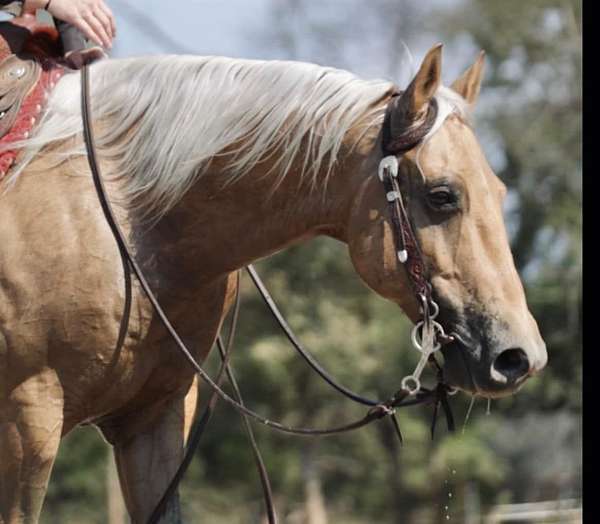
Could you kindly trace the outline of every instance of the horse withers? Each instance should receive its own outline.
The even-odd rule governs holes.
[[[546,352],[513,262],[501,213],[505,188],[488,165],[467,118],[481,84],[483,55],[449,88],[441,86],[441,45],[428,52],[410,86],[400,96],[390,82],[362,80],[347,72],[304,63],[251,61],[216,57],[154,57],[104,61],[91,66],[91,96],[98,151],[109,194],[133,251],[170,319],[199,362],[206,358],[235,295],[236,271],[255,260],[321,234],[346,242],[357,273],[375,292],[397,303],[412,320],[419,320],[419,310],[404,267],[396,255],[388,204],[377,175],[385,109],[392,103],[391,134],[420,125],[434,99],[439,111],[429,134],[400,160],[400,185],[440,311],[438,319],[455,341],[443,348],[445,380],[468,393],[494,398],[513,393],[546,363]],[[80,76],[67,73],[58,83],[36,133],[24,142],[18,162],[2,183],[0,202],[0,495],[0,523],[37,522],[49,477],[61,437],[82,423],[94,423],[113,446],[126,505],[133,522],[144,523],[179,465],[196,401],[193,372],[181,357],[134,281],[129,325],[122,344],[117,344],[125,300],[124,275],[120,255],[95,194],[81,139]],[[162,521],[178,521],[176,499]]]

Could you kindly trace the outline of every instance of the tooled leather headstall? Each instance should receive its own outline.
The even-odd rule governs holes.
[[[387,107],[382,130],[382,151],[384,157],[380,163],[378,175],[383,184],[389,205],[398,260],[403,264],[407,271],[412,288],[420,305],[423,297],[430,301],[431,293],[431,286],[426,277],[426,267],[421,251],[402,197],[398,180],[399,157],[406,152],[420,144],[433,127],[438,113],[437,101],[433,98],[429,103],[426,115],[418,123],[406,122],[401,126],[392,127],[392,112],[398,112],[398,105],[402,103],[400,93],[397,93]]]

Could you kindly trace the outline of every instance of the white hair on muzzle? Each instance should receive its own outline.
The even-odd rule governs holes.
[[[248,60],[219,57],[171,56],[148,57],[101,61],[90,67],[91,101],[97,150],[100,160],[110,161],[111,176],[122,177],[126,197],[146,216],[159,217],[169,210],[207,169],[211,160],[219,157],[225,160],[224,183],[249,172],[259,161],[269,158],[278,174],[275,186],[286,176],[294,160],[303,154],[301,175],[316,184],[318,172],[325,167],[329,174],[334,166],[345,134],[356,125],[368,128],[382,123],[384,106],[394,84],[381,80],[365,81],[346,71],[301,62]],[[29,139],[3,148],[24,147],[24,153],[10,175],[13,182],[36,155],[43,153],[45,162],[55,165],[71,157],[86,155],[81,137],[80,74],[67,74],[60,80],[49,100],[47,109],[34,135]],[[78,138],[58,147],[43,148],[73,137]]]

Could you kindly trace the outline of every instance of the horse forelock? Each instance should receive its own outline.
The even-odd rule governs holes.
[[[204,173],[211,160],[222,157],[226,164],[222,174],[226,183],[246,174],[263,158],[276,152],[272,165],[280,174],[273,182],[279,184],[299,155],[303,155],[301,176],[313,181],[323,167],[329,173],[333,168],[346,133],[356,125],[367,129],[382,124],[385,100],[393,90],[393,83],[381,80],[365,81],[346,71],[299,62],[243,60],[219,57],[162,56],[102,61],[91,68],[91,95],[97,147],[101,158],[111,162],[111,175],[123,179],[126,198],[148,216],[159,216],[167,212]],[[57,149],[44,147],[82,134],[79,75],[73,74],[63,77],[50,98],[48,108],[35,134],[21,144],[26,151],[10,177],[14,180],[38,153],[43,152],[49,163],[57,164],[68,158],[86,154],[81,140],[73,140]],[[440,96],[453,108],[463,106],[448,91],[440,91]]]

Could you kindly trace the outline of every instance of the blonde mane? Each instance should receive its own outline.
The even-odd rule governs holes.
[[[160,216],[167,212],[207,170],[211,160],[221,157],[226,160],[224,184],[249,172],[259,161],[271,156],[279,174],[276,184],[285,177],[297,154],[304,153],[302,176],[315,182],[317,173],[325,166],[329,172],[333,169],[346,132],[358,124],[367,128],[383,123],[383,106],[394,88],[392,82],[380,80],[365,81],[346,71],[301,62],[244,60],[219,57],[161,56],[102,61],[90,68],[91,96],[97,146],[100,158],[111,162],[112,174],[124,179],[126,196],[148,215]],[[49,100],[47,109],[35,134],[17,145],[25,148],[22,158],[11,174],[13,181],[37,154],[47,155],[47,161],[57,164],[70,157],[86,155],[81,139],[73,140],[70,147],[43,149],[47,145],[81,135],[82,127],[80,108],[80,75],[71,73],[62,78]],[[444,87],[438,95],[462,113],[463,108],[457,95],[451,96]]]

